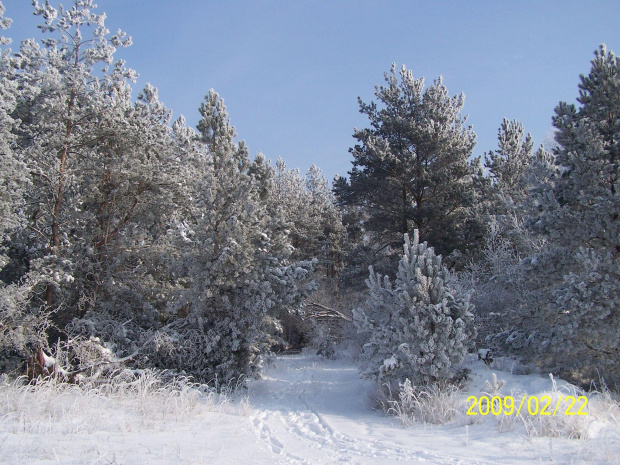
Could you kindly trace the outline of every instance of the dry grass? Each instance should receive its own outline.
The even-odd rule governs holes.
[[[611,392],[604,387],[598,391],[584,392],[575,387],[570,385],[559,387],[552,376],[552,387],[551,391],[535,394],[538,399],[545,397],[550,398],[549,415],[530,415],[526,409],[522,409],[519,418],[525,427],[528,436],[535,437],[547,437],[577,439],[588,439],[597,434],[600,430],[610,427],[620,432],[620,404]],[[526,392],[516,396],[514,401],[520,403],[525,395],[525,402],[529,397]]]
[[[24,378],[12,379],[0,377],[0,432],[40,434],[44,433],[77,434],[95,431],[126,432],[136,428],[151,427],[156,428],[163,422],[180,422],[204,412],[218,410],[229,404],[233,394],[232,389],[227,393],[218,393],[212,388],[194,383],[184,377],[179,377],[163,380],[161,375],[153,371],[146,370],[137,372],[124,371],[102,381],[79,384],[64,383],[52,378],[38,380],[36,384],[28,384]]]
[[[453,422],[462,417],[465,411],[465,405],[461,389],[457,386],[447,383],[440,383],[422,387],[414,386],[407,380],[400,384],[398,389],[395,393],[387,384],[373,390],[370,395],[369,402],[373,408],[383,410],[389,415],[395,416],[405,426],[410,426],[418,422],[439,425]]]

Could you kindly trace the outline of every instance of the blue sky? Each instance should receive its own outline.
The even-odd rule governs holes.
[[[373,99],[374,86],[383,83],[383,73],[389,70],[392,63],[403,64],[430,83],[440,75],[451,94],[465,93],[465,112],[478,137],[474,156],[496,148],[497,130],[503,118],[520,120],[538,145],[550,136],[552,111],[560,100],[575,101],[580,74],[588,73],[593,52],[602,42],[620,55],[620,1],[600,1],[473,1],[399,1],[291,0],[287,1],[123,0],[99,0],[99,11],[106,11],[109,30],[123,29],[133,37],[134,45],[116,55],[141,74],[134,94],[149,81],[159,89],[160,98],[177,116],[183,114],[193,127],[199,119],[198,108],[209,88],[215,89],[224,99],[234,126],[253,154],[260,150],[273,161],[280,155],[290,167],[305,169],[316,163],[330,180],[334,174],[346,175],[351,166],[348,148],[354,144],[353,127],[366,127],[368,122],[358,111],[357,96],[367,102]],[[2,0],[14,25],[5,34],[17,40],[27,37],[41,37],[29,0]]]

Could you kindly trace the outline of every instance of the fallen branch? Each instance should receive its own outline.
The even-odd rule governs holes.
[[[85,371],[107,365],[118,365],[131,360],[141,353],[143,349],[147,347],[153,340],[163,332],[176,326],[181,327],[186,323],[185,320],[178,319],[162,327],[148,338],[142,345],[131,354],[124,357],[113,360],[104,360],[70,372],[65,372],[64,376],[68,377],[77,375]]]
[[[306,302],[306,307],[316,307],[322,310],[322,312],[316,312],[316,316],[324,318],[339,318],[349,322],[352,321],[351,318],[336,310],[330,307],[328,307],[317,302],[312,301],[307,303]]]

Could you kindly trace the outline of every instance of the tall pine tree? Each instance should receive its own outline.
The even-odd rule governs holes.
[[[90,247],[88,225],[91,213],[82,207],[83,195],[86,185],[80,182],[98,168],[99,148],[111,129],[105,123],[115,120],[109,114],[118,112],[127,89],[127,82],[135,78],[135,72],[124,67],[123,61],[113,62],[116,48],[131,45],[131,39],[121,32],[110,36],[105,26],[105,14],[95,14],[92,0],[74,1],[71,9],[55,8],[47,2],[43,5],[33,2],[35,13],[43,18],[42,31],[51,35],[43,41],[43,49],[32,39],[23,42],[19,52],[14,58],[19,74],[20,84],[32,91],[23,94],[17,104],[15,113],[22,123],[16,133],[23,152],[24,160],[32,176],[33,188],[28,193],[30,231],[36,235],[29,248],[38,250],[36,261],[31,260],[31,264],[38,268],[47,281],[44,299],[48,308],[61,309],[58,320],[63,323],[76,314],[74,305],[66,305],[70,294],[75,294],[74,277],[87,274],[86,270],[81,271],[75,258],[84,256],[78,249]],[[102,65],[103,71],[97,77],[94,68]]]
[[[553,120],[558,145],[553,156],[543,153],[535,158],[531,175],[531,202],[526,223],[545,246],[521,264],[527,276],[530,289],[527,295],[527,314],[522,314],[522,328],[510,334],[508,342],[535,356],[541,364],[587,384],[601,376],[611,383],[619,382],[620,362],[620,60],[602,45],[596,52],[588,75],[582,75],[579,89],[578,106],[561,102],[556,108]]]
[[[466,118],[460,115],[464,104],[464,95],[450,97],[441,77],[425,90],[424,79],[415,79],[411,71],[403,66],[398,74],[394,64],[390,73],[385,74],[386,86],[376,86],[375,95],[379,101],[367,104],[359,100],[360,112],[369,118],[370,128],[355,131],[354,136],[359,143],[349,150],[353,156],[353,166],[348,180],[342,178],[335,181],[334,190],[341,204],[361,208],[366,212],[363,228],[374,235],[377,249],[390,246],[397,250],[403,235],[417,228],[422,239],[430,242],[440,252],[446,255],[457,249],[464,253],[476,246],[480,231],[471,210],[475,199],[472,176],[473,169],[468,160],[475,145],[475,135],[471,127],[464,127]]]
[[[183,288],[170,302],[167,311],[171,322],[163,332],[156,356],[162,367],[175,366],[200,380],[226,382],[257,374],[260,370],[262,357],[268,351],[275,323],[273,316],[285,308],[299,307],[304,294],[313,287],[307,280],[312,270],[312,262],[291,262],[289,258],[292,250],[280,223],[270,224],[267,199],[270,195],[269,171],[260,158],[256,163],[250,162],[247,148],[243,142],[235,142],[236,132],[230,123],[224,102],[215,91],[210,91],[200,108],[201,118],[198,125],[198,135],[186,130],[179,121],[174,128],[184,158],[196,166],[199,175],[189,180],[186,214],[177,225],[177,243],[180,253],[174,272]]]

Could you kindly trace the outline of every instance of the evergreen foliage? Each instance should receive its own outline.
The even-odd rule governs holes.
[[[485,166],[489,172],[492,183],[495,203],[492,214],[497,215],[508,213],[512,214],[521,209],[528,193],[526,171],[533,158],[533,142],[530,134],[526,135],[522,124],[516,121],[510,121],[504,119],[498,132],[498,149],[485,155]]]
[[[298,170],[288,170],[285,163],[280,157],[277,161],[274,182],[274,200],[279,210],[283,212],[287,223],[290,229],[294,257],[314,257],[318,259],[317,268],[328,276],[334,277],[341,268],[341,257],[344,238],[344,228],[342,224],[342,216],[335,204],[335,200],[324,176],[319,168],[312,164],[305,176],[301,176]]]
[[[589,75],[580,77],[578,106],[561,102],[556,108],[553,123],[557,130],[555,156],[535,200],[536,211],[529,219],[532,229],[546,238],[548,244],[541,254],[534,256],[527,270],[542,281],[536,303],[553,329],[539,347],[552,357],[546,362],[586,382],[597,377],[597,370],[617,382],[620,364],[620,280],[618,259],[620,255],[620,119],[620,60],[602,45],[596,52]]]
[[[19,84],[15,61],[10,49],[0,49],[0,372],[13,371],[34,347],[46,345],[46,332],[51,325],[50,311],[31,303],[35,290],[40,287],[43,277],[24,263],[23,257],[28,251],[18,239],[27,224],[26,195],[31,186],[31,182],[15,134],[21,122],[14,112],[22,95],[28,95],[32,90],[31,86]],[[0,1],[0,29],[9,29],[12,20],[4,17],[5,8]],[[0,45],[9,45],[11,40],[2,36],[0,40]]]
[[[45,306],[57,310],[57,321],[62,324],[78,314],[92,295],[81,286],[74,284],[75,279],[93,279],[97,267],[91,232],[95,213],[89,203],[90,193],[83,188],[93,182],[98,183],[105,179],[100,156],[103,152],[111,156],[114,152],[109,136],[119,127],[118,118],[130,103],[127,84],[136,75],[121,62],[113,63],[113,55],[117,47],[130,45],[132,40],[120,32],[110,37],[104,23],[105,15],[94,14],[92,1],[75,2],[71,9],[56,9],[46,2],[42,7],[34,1],[35,13],[45,19],[41,29],[52,36],[44,40],[42,49],[32,40],[24,41],[15,57],[15,67],[21,70],[17,77],[19,83],[31,90],[21,94],[15,112],[22,123],[16,131],[19,145],[23,148],[23,158],[32,177],[33,187],[27,194],[29,230],[36,235],[26,239],[33,252],[30,263],[46,279]],[[101,77],[94,77],[95,66],[104,66]],[[65,305],[72,300],[76,305]]]
[[[224,102],[215,91],[210,91],[200,108],[201,115],[194,149],[205,153],[194,158],[204,165],[198,167],[201,174],[194,189],[196,197],[190,200],[193,213],[182,227],[186,230],[179,239],[181,255],[175,266],[188,287],[167,307],[170,318],[180,318],[160,341],[162,349],[158,355],[164,367],[175,366],[201,380],[225,382],[257,374],[260,369],[262,357],[268,352],[278,325],[273,316],[279,312],[300,307],[302,298],[314,287],[309,280],[312,270],[311,261],[290,262],[291,251],[286,232],[277,221],[271,222],[266,201],[270,195],[270,173],[260,157],[255,163],[251,164],[245,144],[234,142],[235,132],[229,121]]]
[[[488,320],[482,332],[489,335],[486,342],[509,351],[548,370],[552,370],[586,385],[602,377],[612,384],[618,382],[620,316],[618,309],[620,290],[618,271],[619,242],[618,157],[620,92],[619,59],[602,45],[595,55],[590,73],[581,77],[579,107],[562,102],[557,106],[553,120],[557,145],[552,154],[541,148],[532,155],[531,144],[519,125],[503,124],[500,133],[500,149],[486,161],[493,177],[492,218],[484,260],[476,262],[469,276],[476,291],[474,298],[480,312],[497,316]]]
[[[379,101],[366,104],[359,98],[360,112],[368,116],[370,128],[355,131],[354,136],[359,143],[351,149],[353,167],[349,179],[341,178],[334,183],[334,190],[341,205],[359,207],[364,211],[363,228],[374,235],[375,250],[390,246],[397,250],[403,234],[418,228],[421,237],[434,245],[440,253],[447,255],[456,249],[463,253],[475,248],[481,234],[480,226],[472,209],[475,199],[473,168],[468,160],[475,145],[475,135],[471,127],[465,127],[466,118],[460,114],[464,104],[464,95],[450,97],[441,77],[425,90],[424,79],[415,79],[411,71],[403,66],[398,74],[394,64],[390,73],[385,74],[386,86],[376,86],[375,95]]]
[[[339,296],[340,292],[336,289],[338,277],[342,267],[342,259],[345,237],[341,214],[335,203],[333,196],[320,169],[314,165],[310,167],[304,177],[298,170],[288,169],[284,161],[279,157],[270,177],[271,194],[266,199],[271,224],[280,223],[287,232],[292,248],[291,258],[296,261],[312,257],[316,260],[313,277],[320,290],[323,303],[331,307]],[[284,341],[287,346],[297,348],[311,339],[317,322],[307,307],[292,313],[285,308],[285,312],[278,315],[283,325]],[[257,158],[254,162],[255,166],[262,158]]]
[[[170,127],[170,111],[158,100],[157,89],[148,84],[132,103],[130,83],[137,74],[112,58],[117,47],[131,45],[131,39],[121,32],[111,36],[91,0],[79,0],[68,9],[34,2],[35,13],[44,19],[43,31],[50,34],[41,47],[32,39],[24,41],[18,53],[2,52],[1,85],[2,174],[0,192],[2,247],[2,304],[0,346],[2,361],[28,357],[38,348],[60,343],[68,370],[78,374],[121,361],[183,371],[202,381],[226,381],[256,374],[281,328],[276,316],[300,308],[303,298],[313,290],[311,257],[293,260],[289,234],[275,198],[274,171],[260,156],[252,163],[244,143],[237,143],[222,100],[211,90],[200,109],[199,133],[187,128],[182,116]]]
[[[528,291],[525,275],[520,265],[522,259],[540,250],[541,242],[524,225],[524,217],[533,181],[531,174],[536,173],[537,160],[546,152],[541,148],[534,154],[531,135],[526,135],[522,123],[504,119],[498,131],[498,149],[486,154],[484,166],[488,171],[488,177],[478,177],[481,186],[479,191],[483,193],[479,207],[488,225],[480,253],[459,276],[462,286],[473,291],[472,300],[474,304],[478,331],[478,342],[484,347],[499,349],[502,345],[494,336],[521,324],[522,310],[525,304],[523,297]]]
[[[441,256],[435,254],[433,248],[419,241],[419,236],[416,229],[412,242],[405,234],[403,250],[394,287],[387,276],[381,276],[370,269],[370,276],[367,282],[370,294],[367,304],[368,310],[358,309],[354,311],[355,320],[359,331],[369,333],[369,341],[364,347],[365,376],[384,382],[403,382],[406,378],[417,384],[427,384],[447,379],[454,375],[455,365],[461,362],[468,350],[472,348],[476,333],[469,295],[459,291],[453,286],[451,274],[442,263]]]
[[[604,376],[610,384],[620,383],[620,60],[602,45],[595,55],[589,74],[580,77],[578,106],[561,102],[555,110],[556,146],[550,153],[535,146],[519,122],[503,120],[496,150],[471,160],[476,135],[461,114],[465,96],[450,96],[441,78],[428,87],[403,66],[398,73],[394,64],[370,104],[359,100],[360,112],[368,117],[369,128],[354,131],[353,164],[349,179],[335,178],[332,191],[319,168],[313,165],[304,176],[279,159],[274,166],[260,152],[253,160],[231,125],[223,99],[211,90],[200,107],[201,118],[195,131],[180,117],[171,124],[171,112],[159,101],[157,89],[148,83],[134,98],[131,86],[138,74],[113,57],[118,48],[131,45],[131,39],[121,31],[111,35],[92,0],[74,0],[69,8],[33,1],[34,12],[42,19],[43,41],[24,40],[16,50],[0,49],[0,372],[23,372],[24,361],[42,349],[56,349],[66,380],[122,364],[175,370],[202,381],[225,383],[257,375],[274,347],[293,343],[292,330],[333,338],[333,326],[316,324],[321,318],[349,322],[351,307],[363,297],[358,287],[370,264],[367,306],[354,311],[355,324],[366,343],[362,358],[367,376],[384,382],[426,384],[449,378],[476,338],[473,313],[475,308],[480,341],[586,383]],[[0,30],[10,26],[0,2]],[[404,235],[404,255],[397,254]],[[2,48],[11,40],[0,36]]]

